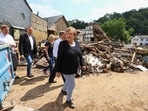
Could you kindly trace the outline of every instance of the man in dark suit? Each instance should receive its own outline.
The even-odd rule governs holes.
[[[26,34],[20,35],[19,42],[19,46],[20,58],[24,59],[25,57],[26,59],[28,64],[27,65],[27,76],[29,77],[33,77],[32,73],[31,73],[33,58],[35,57],[33,56],[37,54],[37,47],[35,37],[33,35],[33,29],[30,25],[26,30],[27,32]]]

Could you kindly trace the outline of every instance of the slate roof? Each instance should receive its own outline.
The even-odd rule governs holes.
[[[142,36],[138,36],[143,39],[147,39],[148,37],[148,35],[140,35]]]
[[[32,10],[27,1],[28,0],[24,0],[26,4],[31,11],[32,13]]]
[[[148,35],[137,35],[133,37],[138,37],[142,39],[147,39],[148,37]]]
[[[60,19],[63,17],[64,17],[64,19],[68,27],[68,24],[64,16],[65,15],[57,15],[59,16],[55,16],[44,18],[47,22],[48,26],[49,27],[53,25],[55,23]]]

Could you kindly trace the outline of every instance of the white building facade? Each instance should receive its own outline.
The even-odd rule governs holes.
[[[137,46],[148,46],[148,35],[137,35],[131,39],[131,44]]]
[[[91,25],[92,26],[87,26],[85,30],[84,38],[85,39],[83,40],[87,42],[94,41],[94,37],[93,26]]]

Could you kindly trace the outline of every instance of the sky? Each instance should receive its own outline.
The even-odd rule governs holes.
[[[60,15],[64,15],[67,21],[76,19],[87,22],[91,22],[94,20],[96,20],[108,13],[109,14],[111,14],[115,12],[117,13],[121,13],[135,9],[137,10],[141,8],[147,8],[148,6],[148,0],[26,0],[33,11],[33,13],[37,14],[37,12],[39,12],[39,16],[43,18],[46,17],[48,17]]]

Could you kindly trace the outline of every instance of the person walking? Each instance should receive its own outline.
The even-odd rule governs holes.
[[[85,67],[83,63],[82,54],[79,43],[78,41],[75,41],[75,36],[76,38],[77,33],[76,29],[72,27],[68,27],[66,30],[66,40],[60,42],[58,53],[56,65],[56,76],[59,77],[62,73],[64,77],[66,81],[65,81],[64,85],[61,90],[61,93],[66,94],[67,94],[66,103],[70,108],[75,108],[75,107],[71,99],[72,95],[75,85],[75,76],[77,72],[79,65],[83,68],[81,69],[85,69]]]
[[[25,57],[26,59],[28,64],[27,65],[27,77],[32,78],[30,77],[34,77],[35,76],[31,73],[33,58],[34,60],[34,55],[38,54],[37,53],[37,49],[36,40],[34,36],[33,35],[33,29],[30,25],[26,30],[28,32],[22,35],[20,35],[19,42],[19,46],[20,58],[24,59]]]
[[[55,75],[56,72],[55,71],[57,56],[58,54],[58,49],[60,42],[66,39],[66,32],[64,31],[60,31],[59,34],[59,38],[56,40],[55,41],[53,47],[53,53],[55,64],[52,71],[51,75],[49,77],[49,83],[56,83],[56,81],[54,81],[56,73]],[[62,74],[63,83],[64,81],[65,83],[65,79]]]
[[[52,73],[54,60],[53,53],[53,45],[55,40],[55,36],[52,34],[50,34],[48,38],[48,40],[45,44],[45,55],[47,62],[48,60],[49,65],[45,68],[43,70],[44,74],[47,75],[47,71],[50,67],[50,75]]]

